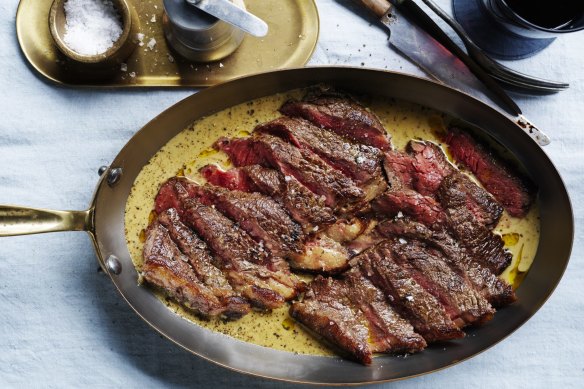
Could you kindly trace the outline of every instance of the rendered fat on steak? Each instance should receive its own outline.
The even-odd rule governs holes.
[[[280,112],[287,116],[304,118],[319,127],[327,129],[347,138],[362,144],[375,147],[385,151],[391,148],[389,137],[378,118],[366,108],[345,95],[333,92],[319,91],[308,95],[301,101],[288,101],[280,108]]]
[[[474,173],[483,186],[500,202],[510,215],[517,217],[522,217],[526,215],[534,199],[535,185],[526,178],[519,175],[498,158],[486,147],[478,143],[468,134],[456,128],[451,128],[446,138],[449,149],[455,160],[459,162]]]
[[[324,197],[326,205],[333,208],[341,207],[362,201],[365,196],[364,192],[348,177],[330,166],[314,153],[307,149],[298,148],[277,137],[265,134],[261,134],[249,138],[221,139],[215,144],[218,149],[225,151],[236,166],[242,166],[258,164],[278,169],[285,177],[290,176],[294,177],[314,193]]]
[[[302,226],[305,232],[312,231],[315,227],[333,223],[336,219],[333,210],[326,206],[323,199],[315,194],[291,176],[286,177],[276,170],[257,165],[246,166],[223,171],[215,165],[207,165],[201,169],[201,174],[209,183],[230,189],[251,192],[257,191],[271,197],[280,202],[294,220]]]
[[[332,132],[324,131],[305,120],[297,118],[281,117],[272,121],[257,126],[254,132],[266,133],[281,137],[299,148],[305,148],[314,152],[327,163],[355,181],[366,193],[365,201],[372,199],[385,190],[386,184],[382,174],[381,164],[382,154],[380,150],[374,147],[353,143]]]
[[[465,182],[460,180],[458,175],[451,175],[444,179],[438,193],[441,203],[447,214],[450,220],[449,227],[455,237],[468,251],[471,256],[482,265],[488,268],[497,275],[501,273],[511,262],[512,258],[512,254],[504,249],[504,243],[501,237],[492,233],[489,229],[477,221],[476,217],[468,207],[466,190],[464,186]]]
[[[424,243],[427,247],[440,251],[445,261],[456,271],[463,276],[467,277],[477,291],[494,307],[501,307],[510,304],[516,300],[516,296],[511,286],[495,275],[492,271],[473,259],[466,252],[446,231],[440,231],[432,230],[422,224],[408,220],[401,219],[397,220],[389,220],[379,224],[376,228],[377,232],[386,237],[399,237]]]
[[[397,263],[389,242],[383,242],[352,259],[352,263],[358,264],[363,274],[388,297],[391,306],[413,325],[416,332],[423,336],[427,342],[444,341],[464,337],[464,333],[460,329],[452,320],[440,302],[417,282],[408,269]]]
[[[210,185],[201,186],[191,181],[184,179],[178,180],[191,197],[195,197],[204,204],[214,206],[222,213],[237,223],[239,227],[245,231],[259,243],[264,245],[274,257],[285,257],[291,254],[300,252],[303,235],[301,227],[291,219],[283,208],[273,199],[259,193],[250,193],[234,190],[233,191]]]
[[[223,315],[229,318],[237,318],[249,312],[249,305],[235,296],[218,297],[212,290],[201,282],[189,264],[189,260],[179,249],[170,237],[168,232],[159,222],[154,222],[148,229],[146,241],[144,247],[144,261],[142,273],[147,282],[164,290],[169,296],[201,316],[207,317]]]

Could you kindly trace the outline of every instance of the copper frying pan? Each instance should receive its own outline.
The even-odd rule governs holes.
[[[420,375],[447,367],[469,358],[489,348],[509,335],[529,319],[544,303],[558,284],[569,260],[574,232],[573,214],[567,191],[555,167],[541,148],[514,123],[494,109],[467,95],[431,81],[397,73],[354,68],[320,67],[277,71],[242,78],[207,89],[185,99],[163,112],[144,127],[130,140],[102,175],[88,211],[54,211],[11,206],[0,206],[0,236],[6,236],[61,231],[86,231],[93,241],[99,262],[123,297],[137,313],[156,330],[180,346],[208,360],[237,371],[279,380],[320,384],[358,384],[389,381]],[[524,165],[528,173],[538,186],[541,223],[540,242],[533,265],[517,292],[520,301],[496,313],[494,320],[484,327],[469,330],[470,336],[445,346],[433,347],[407,358],[383,357],[375,358],[372,366],[366,367],[335,357],[296,355],[250,344],[204,329],[185,320],[173,313],[146,288],[137,285],[138,275],[132,263],[124,236],[124,209],[132,185],[140,171],[153,155],[173,137],[197,119],[251,99],[323,82],[356,92],[405,100],[433,108],[475,125],[504,146]]]

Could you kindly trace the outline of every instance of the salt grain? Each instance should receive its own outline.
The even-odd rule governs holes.
[[[156,45],[156,39],[152,38],[151,38],[147,44],[148,49],[150,49],[152,51]]]
[[[66,45],[72,50],[83,55],[95,55],[103,53],[113,46],[122,34],[122,25],[119,13],[114,6],[111,0],[67,0],[64,4],[66,19],[64,39]]]

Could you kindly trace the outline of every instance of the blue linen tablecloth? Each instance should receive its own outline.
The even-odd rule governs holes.
[[[0,239],[0,387],[292,387],[234,373],[197,358],[159,336],[124,303],[107,277],[98,268],[90,241],[84,233],[62,233]],[[19,51],[14,24],[18,0],[3,0],[0,6],[0,203],[60,209],[84,209],[90,202],[99,166],[107,164],[136,131],[158,113],[196,90],[100,90],[64,88],[45,82],[30,69]],[[536,57],[508,64],[516,69],[549,78],[570,81],[571,89],[556,95],[540,97],[514,96],[528,117],[548,132],[553,141],[545,148],[563,176],[572,198],[577,226],[573,255],[563,280],[548,302],[532,319],[509,338],[481,355],[444,371],[398,383],[379,385],[388,388],[445,387],[550,388],[584,387],[584,295],[584,244],[582,237],[584,210],[584,71],[584,35],[576,33],[559,39]],[[396,70],[422,75],[419,70],[388,47],[385,32],[360,18],[334,0],[317,0],[322,24],[317,49],[308,65],[349,65]],[[450,10],[449,0],[440,0],[441,5]]]

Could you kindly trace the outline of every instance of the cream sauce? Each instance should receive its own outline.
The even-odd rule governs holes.
[[[167,143],[142,170],[136,179],[126,205],[125,220],[125,233],[130,254],[139,273],[142,267],[142,250],[146,229],[152,217],[151,212],[156,194],[161,183],[176,175],[182,175],[199,182],[204,182],[198,172],[199,168],[210,163],[216,163],[228,169],[229,163],[225,155],[212,149],[211,145],[221,136],[248,136],[256,124],[277,118],[280,114],[276,111],[286,100],[303,96],[302,89],[258,99],[235,106],[198,120]],[[331,351],[288,316],[288,305],[270,313],[253,312],[239,320],[228,322],[217,319],[207,321],[199,318],[181,306],[169,300],[160,292],[156,292],[161,300],[182,317],[210,330],[219,332],[241,340],[263,346],[302,354],[331,355]],[[410,139],[424,139],[440,144],[439,135],[444,132],[449,118],[435,111],[415,104],[387,99],[374,99],[363,103],[377,114],[392,137],[396,148],[403,149]],[[513,262],[501,276],[516,287],[529,268],[537,249],[539,237],[539,211],[535,205],[527,216],[521,220],[511,217],[505,212],[495,231],[503,236],[507,247],[513,254]]]

